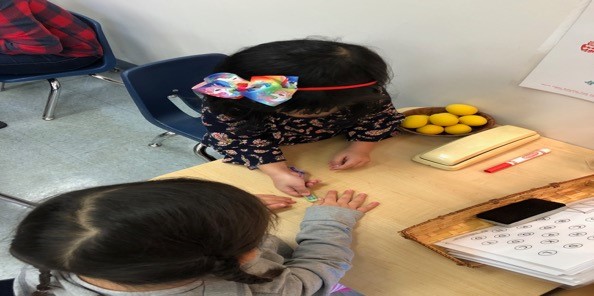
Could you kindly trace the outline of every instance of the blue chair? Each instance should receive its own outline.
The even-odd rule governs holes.
[[[167,131],[156,137],[148,146],[157,147],[166,139],[176,134],[181,135],[198,142],[194,149],[194,153],[211,161],[217,159],[205,153],[206,146],[201,143],[202,138],[207,132],[199,117],[201,101],[193,92],[191,88],[213,72],[214,67],[228,56],[222,54],[213,53],[175,58],[151,63],[135,67],[122,72],[122,79],[128,91],[144,118],[153,124]],[[180,104],[193,113],[185,111],[179,107]]]
[[[48,79],[51,88],[43,115],[43,120],[50,120],[54,119],[54,113],[60,92],[60,84],[56,78],[83,75],[89,75],[112,82],[121,83],[95,74],[113,69],[116,65],[116,59],[103,32],[99,23],[91,18],[75,13],[70,12],[75,16],[93,28],[103,49],[104,54],[102,58],[90,65],[80,69],[69,71],[56,73],[46,74],[16,75],[0,75],[0,91],[4,91],[4,83],[22,82]]]
[[[15,296],[13,288],[14,279],[6,279],[4,280],[0,280],[0,295],[5,296]]]

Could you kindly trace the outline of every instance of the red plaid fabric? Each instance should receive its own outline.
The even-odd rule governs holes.
[[[102,56],[102,49],[92,28],[65,10],[45,0],[0,0],[0,54],[14,55],[21,54],[52,54],[61,56],[72,57]]]

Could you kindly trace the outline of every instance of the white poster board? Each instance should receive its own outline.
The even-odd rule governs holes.
[[[551,92],[587,100],[594,102],[594,3],[592,1],[577,20],[558,43],[545,57],[538,65],[525,79],[519,86]]]

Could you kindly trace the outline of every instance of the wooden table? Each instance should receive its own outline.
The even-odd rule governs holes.
[[[557,284],[488,266],[477,268],[462,267],[416,243],[401,237],[398,231],[437,216],[495,198],[556,182],[594,174],[594,170],[588,167],[586,160],[594,159],[594,151],[546,138],[540,139],[458,171],[444,171],[410,161],[413,156],[453,140],[454,138],[402,135],[380,142],[372,155],[372,163],[361,169],[339,172],[329,171],[326,164],[332,155],[348,144],[342,138],[336,138],[315,143],[290,146],[283,149],[290,164],[305,170],[324,181],[323,185],[313,188],[316,195],[322,195],[329,189],[344,190],[349,188],[368,193],[370,200],[380,201],[381,205],[363,218],[354,232],[354,249],[356,253],[352,268],[341,282],[367,295],[539,295],[554,288]],[[229,183],[253,193],[269,193],[280,194],[266,175],[257,170],[251,171],[241,166],[225,164],[219,160],[158,177],[195,177]],[[280,213],[281,221],[276,234],[288,242],[293,242],[305,209],[311,204],[301,198],[292,209]],[[544,147],[552,149],[550,154],[492,174],[484,173],[483,169]]]

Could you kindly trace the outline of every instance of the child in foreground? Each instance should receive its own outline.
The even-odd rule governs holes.
[[[12,256],[28,264],[15,281],[15,291],[18,296],[33,295],[80,296],[119,295],[327,295],[350,267],[353,253],[350,249],[352,229],[359,218],[377,206],[377,201],[365,205],[366,195],[347,190],[339,197],[336,191],[329,191],[326,197],[307,209],[296,239],[298,245],[294,251],[278,238],[266,234],[277,218],[257,197],[233,186],[220,183],[193,179],[170,179],[98,187],[61,194],[42,203],[28,214],[18,227],[10,248]]]
[[[363,46],[330,41],[306,39],[265,43],[242,50],[228,57],[215,69],[215,73],[207,77],[192,89],[205,97],[202,112],[202,120],[208,132],[202,142],[212,147],[225,156],[224,161],[259,169],[270,177],[277,188],[287,194],[295,196],[310,195],[309,188],[320,180],[303,178],[288,166],[279,146],[313,142],[341,135],[345,136],[349,145],[330,159],[328,165],[331,170],[344,170],[363,166],[370,161],[370,153],[378,141],[391,137],[403,116],[396,111],[384,87],[389,81],[389,72],[387,64],[378,54]]]

